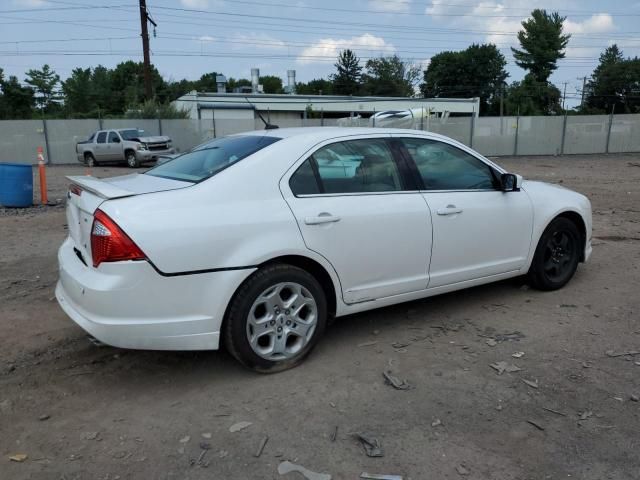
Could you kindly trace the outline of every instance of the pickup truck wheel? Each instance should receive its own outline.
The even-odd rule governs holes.
[[[89,153],[86,153],[84,159],[85,157],[85,164],[89,167],[93,167],[97,166],[97,163],[93,154]]]
[[[140,166],[140,164],[136,157],[134,152],[132,151],[127,151],[125,156],[127,164],[130,168],[136,168]]]

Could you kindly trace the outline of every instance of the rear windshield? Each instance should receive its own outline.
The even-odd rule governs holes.
[[[146,174],[160,177],[197,183],[211,177],[231,165],[281,139],[270,136],[234,136],[222,138],[200,145],[190,152],[179,156],[150,170]]]

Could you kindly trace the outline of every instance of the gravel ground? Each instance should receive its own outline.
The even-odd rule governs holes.
[[[640,471],[640,355],[623,353],[640,351],[640,187],[640,156],[503,157],[497,162],[526,177],[559,183],[589,195],[594,207],[594,254],[591,262],[581,266],[572,282],[561,291],[546,293],[531,290],[517,281],[503,282],[340,319],[328,331],[320,345],[300,368],[267,377],[241,369],[225,352],[156,352],[130,351],[95,345],[61,311],[52,296],[57,277],[56,250],[66,234],[64,208],[53,206],[0,213],[0,479],[254,479],[303,478],[296,473],[280,477],[277,466],[286,459],[337,479],[355,479],[363,472],[403,475],[405,479],[637,479]],[[84,173],[83,166],[49,168],[50,200],[62,205],[67,182],[63,176]],[[384,457],[368,458],[354,433],[365,433],[381,442]],[[402,392],[385,385],[382,373],[388,368],[413,387]],[[498,374],[489,364],[504,361],[522,370]],[[95,168],[96,177],[130,173],[125,168]],[[239,422],[252,422],[247,428],[231,433],[230,427]],[[266,436],[268,440],[260,456],[254,455]],[[9,459],[18,453],[28,455],[22,462]]]

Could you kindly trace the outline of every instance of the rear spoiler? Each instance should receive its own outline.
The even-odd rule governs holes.
[[[67,179],[77,186],[102,198],[107,199],[121,198],[136,195],[135,192],[118,187],[92,176],[66,176]]]

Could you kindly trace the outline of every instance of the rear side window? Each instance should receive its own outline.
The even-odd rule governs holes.
[[[480,190],[493,189],[497,186],[491,167],[475,157],[452,145],[435,140],[411,138],[402,138],[402,142],[415,163],[422,178],[426,190]]]
[[[384,139],[363,139],[335,143],[323,147],[318,150],[300,166],[290,179],[290,186],[294,195],[302,195],[318,193],[336,194],[341,193],[359,193],[397,191],[402,190],[401,177],[392,153]]]
[[[97,136],[97,143],[105,143],[106,141],[107,132],[99,132]]]
[[[145,174],[171,179],[188,181],[196,183],[211,177],[217,173],[239,161],[280,140],[280,138],[269,136],[248,135],[246,136],[235,136],[216,139],[199,146],[190,152],[179,156],[150,170]]]

